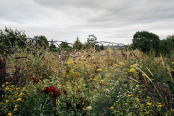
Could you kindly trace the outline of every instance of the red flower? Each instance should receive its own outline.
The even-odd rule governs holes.
[[[33,81],[33,83],[38,83],[39,81],[39,79],[32,77]]]
[[[64,94],[67,94],[67,91],[65,89],[63,90]]]
[[[55,87],[51,86],[50,86],[48,90],[49,92],[53,92],[56,91]]]
[[[81,96],[80,99],[82,103],[84,100]]]
[[[76,79],[77,73],[74,74],[76,75],[72,78]]]
[[[49,93],[49,88],[48,87],[44,87],[46,88],[42,91],[47,94]]]
[[[102,86],[105,85],[105,82],[102,82]]]
[[[82,93],[81,92],[78,88],[77,91],[78,93]]]
[[[60,92],[61,91],[54,91],[52,96],[53,98],[57,98],[57,96],[61,95]]]
[[[86,106],[89,106],[90,104],[90,103],[87,99],[86,101]]]

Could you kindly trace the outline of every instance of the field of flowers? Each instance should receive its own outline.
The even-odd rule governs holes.
[[[155,57],[153,53],[149,55],[143,54],[137,50],[133,51],[126,50],[108,49],[98,52],[92,49],[85,51],[67,53],[62,51],[60,55],[43,49],[28,51],[27,49],[23,50],[18,49],[14,54],[6,57],[0,56],[0,115],[7,116],[86,116],[142,116],[147,115],[168,116],[173,116],[174,114],[174,55],[171,55],[170,58],[159,56],[161,57]],[[63,54],[71,54],[71,56],[66,56]]]

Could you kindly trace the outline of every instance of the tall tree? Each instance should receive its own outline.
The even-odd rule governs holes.
[[[45,36],[41,35],[42,36],[34,36],[34,38],[36,42],[37,45],[41,46],[41,47],[46,45],[47,47],[49,44],[47,38]]]
[[[165,39],[160,41],[160,51],[163,55],[167,56],[165,55],[170,56],[171,55],[173,50],[174,50],[174,35],[170,35],[172,36],[169,36]]]
[[[59,45],[59,49],[62,50],[71,50],[72,48],[73,47],[69,46],[67,42],[63,42]]]
[[[0,30],[0,53],[2,54],[6,53],[4,54],[9,54],[11,52],[11,48],[12,48],[17,45],[20,47],[25,47],[27,42],[26,35],[23,31],[14,30],[10,28],[5,27],[5,28],[4,30]]]
[[[57,50],[57,48],[53,41],[54,40],[52,40],[49,46],[50,50],[51,51],[56,52]]]
[[[96,43],[97,37],[93,34],[91,35],[89,35],[88,39],[87,37],[87,42],[93,45],[97,44]]]
[[[5,27],[5,30],[0,30],[0,42],[3,42],[5,45],[13,47],[15,45],[19,45],[21,47],[25,46],[26,39],[26,35],[25,32],[21,31],[16,30],[18,29],[14,30],[10,28]]]
[[[88,39],[87,37],[87,41],[84,45],[84,49],[88,49],[94,47],[97,42],[97,40],[96,42],[97,38],[93,33],[92,35],[89,35]]]
[[[151,51],[149,50],[154,50],[158,56],[159,52],[160,44],[160,40],[158,36],[157,34],[156,36],[156,34],[145,31],[141,31],[140,33],[139,31],[137,32],[133,35],[133,45],[132,43],[133,48],[136,48],[144,52],[144,53],[148,53]]]
[[[77,38],[73,45],[73,49],[81,50],[83,46],[83,45],[80,41],[78,37]]]

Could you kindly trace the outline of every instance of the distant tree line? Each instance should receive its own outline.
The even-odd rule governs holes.
[[[51,42],[49,46],[50,50],[55,52],[58,51],[64,50],[64,51],[68,50],[72,51],[70,50],[84,50],[88,49],[93,48],[98,51],[103,50],[104,50],[104,49],[103,45],[96,45],[96,40],[98,39],[94,36],[96,35],[89,35],[89,39],[88,37],[87,40],[84,44],[80,41],[78,37],[76,39],[73,44],[72,44],[65,42],[61,42],[59,46],[56,46],[53,40]]]
[[[94,35],[89,35],[86,42],[84,44],[80,41],[78,37],[77,37],[76,41],[72,44],[66,43],[68,42],[63,42],[56,46],[56,45],[53,40],[50,42],[48,42],[47,38],[43,35],[38,36],[34,36],[32,40],[27,39],[27,37],[24,31],[13,30],[10,28],[5,27],[4,31],[0,29],[0,54],[8,54],[13,53],[12,48],[14,48],[17,46],[20,48],[26,48],[27,46],[28,45],[33,46],[37,48],[41,48],[41,47],[49,49],[51,51],[55,52],[65,50],[84,50],[88,49],[93,48],[97,51],[104,50],[106,46],[101,45],[97,45],[97,37]],[[133,35],[132,44],[128,47],[130,48],[134,50],[134,49],[138,49],[147,54],[148,54],[151,52],[155,52],[156,56],[158,56],[161,54],[165,56],[169,56],[173,53],[174,49],[174,35],[171,35],[166,38],[167,39],[160,40],[158,35],[155,34],[147,31],[138,31]]]
[[[66,42],[63,42],[58,46],[57,47],[53,40],[49,43],[47,39],[44,35],[38,36],[34,36],[32,40],[28,39],[24,31],[13,30],[13,29],[5,27],[5,29],[4,30],[0,30],[0,54],[5,55],[10,54],[14,52],[14,48],[17,47],[21,48],[25,48],[28,46],[26,45],[37,47],[35,48],[39,48],[44,47],[45,49],[47,48],[51,51],[55,52],[63,50],[78,50],[94,48],[99,51],[99,50],[103,50],[105,48],[101,45],[102,46],[96,45],[96,43],[97,37],[94,35],[89,35],[89,38],[87,38],[87,42],[84,43],[80,42],[79,38],[77,37],[76,41],[71,45]],[[13,52],[12,50],[13,47]]]
[[[147,31],[139,31],[137,32],[133,35],[132,44],[130,45],[132,49],[138,49],[147,54],[149,54],[151,52],[155,52],[156,56],[159,56],[161,53],[163,56],[167,56],[171,57],[170,56],[174,50],[174,35],[169,35],[166,39],[160,40],[158,35],[155,34]]]

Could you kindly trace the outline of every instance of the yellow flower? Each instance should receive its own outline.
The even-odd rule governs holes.
[[[8,116],[12,116],[12,113],[8,113]]]
[[[147,96],[148,99],[151,97]]]
[[[132,83],[135,81],[129,80],[131,84]]]
[[[139,65],[137,64],[133,64],[135,65],[131,65],[130,68],[135,68]]]
[[[150,105],[153,103],[148,102],[147,101],[147,105],[151,106]]]
[[[146,114],[149,114],[151,112],[147,111]]]
[[[129,72],[135,72],[137,71],[133,68],[129,69]]]
[[[24,93],[20,93],[19,96],[22,96],[23,94]]]
[[[5,89],[6,90],[10,92],[12,92],[12,89],[7,86]]]
[[[16,108],[19,106],[17,105],[13,106]]]
[[[124,103],[126,105],[129,103]]]
[[[7,85],[9,82],[6,82]]]
[[[174,62],[171,63],[174,64]]]
[[[79,89],[81,86],[78,86]]]
[[[119,64],[123,66],[125,64],[123,62],[119,62]]]
[[[97,81],[97,79],[92,79],[95,81]]]
[[[84,108],[82,109],[85,111],[88,109]]]
[[[74,69],[71,69],[70,72],[73,73],[74,73]]]
[[[101,69],[97,69],[98,70],[95,70],[99,72],[103,70]]]
[[[7,103],[10,101],[6,100]]]
[[[21,101],[21,98],[19,98],[15,101]]]
[[[10,89],[7,85],[5,89],[6,90],[8,91]]]
[[[158,105],[157,107],[162,107],[162,105]]]
[[[136,101],[137,99],[137,102],[141,102],[140,101],[137,97]]]
[[[72,63],[70,62],[66,62],[67,63],[64,63],[68,65]]]
[[[118,102],[117,100],[116,102]]]
[[[113,105],[111,108],[110,106],[110,109],[114,109]]]
[[[94,74],[90,74],[90,77],[94,76],[92,75]]]
[[[3,88],[5,85],[2,85]]]
[[[66,74],[66,71],[62,72],[65,74]]]
[[[14,111],[17,111],[17,108],[14,108]]]
[[[133,95],[128,95],[128,97],[131,97]]]
[[[172,109],[171,107],[171,111],[174,111],[173,107]]]
[[[17,96],[18,95],[17,91],[15,95]]]

